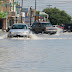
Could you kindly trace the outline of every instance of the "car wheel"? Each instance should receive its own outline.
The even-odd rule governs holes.
[[[68,32],[71,32],[71,30],[68,30]]]
[[[41,33],[44,34],[45,33],[43,29]]]
[[[34,32],[37,34],[38,34],[38,32]]]
[[[9,36],[8,34],[8,38],[12,38],[14,36]]]
[[[52,33],[49,33],[47,34],[52,35]]]

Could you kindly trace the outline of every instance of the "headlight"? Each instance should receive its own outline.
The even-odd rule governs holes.
[[[13,32],[10,32],[10,34],[13,34]]]

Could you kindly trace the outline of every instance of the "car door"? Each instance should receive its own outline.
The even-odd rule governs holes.
[[[39,23],[37,25],[37,32],[42,32],[42,25],[43,24]]]
[[[35,25],[33,25],[33,30],[38,33],[41,32],[42,32],[42,27],[41,23],[35,23]]]
[[[32,28],[33,31],[35,32],[39,32],[39,27],[38,23],[33,23]]]

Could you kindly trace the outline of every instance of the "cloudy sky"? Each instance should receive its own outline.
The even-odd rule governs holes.
[[[45,8],[49,7],[49,5],[52,5],[50,7],[55,7],[60,9],[61,10],[65,10],[67,14],[68,13],[71,17],[72,15],[72,0],[36,0],[37,6],[36,4],[37,10],[41,11]],[[26,8],[30,8],[31,5],[33,9],[34,7],[35,9],[35,0],[23,0],[23,6]],[[22,0],[14,0],[17,1],[21,4]]]

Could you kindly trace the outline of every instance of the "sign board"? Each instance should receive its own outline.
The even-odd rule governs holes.
[[[22,22],[28,24],[30,24],[30,17],[22,17]],[[17,17],[18,23],[21,23],[21,17]],[[35,22],[34,21],[34,17],[31,17],[31,23]],[[13,19],[16,20],[16,17]]]
[[[21,7],[15,7],[18,8],[23,8]]]
[[[23,11],[22,13],[22,17],[25,17],[25,13]]]
[[[30,17],[26,18],[25,19],[25,23],[30,23]],[[31,23],[35,22],[34,21],[34,17],[31,17]]]
[[[22,12],[28,13],[28,8],[22,8]]]

